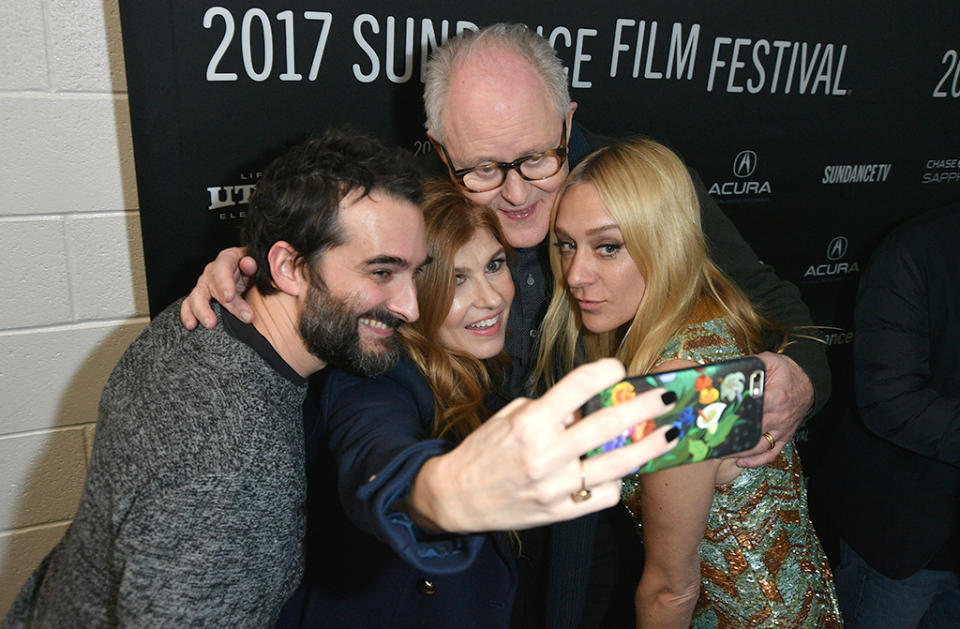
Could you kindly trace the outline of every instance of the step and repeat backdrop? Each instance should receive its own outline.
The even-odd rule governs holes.
[[[333,123],[350,122],[419,154],[433,149],[424,135],[421,98],[423,62],[440,43],[460,32],[498,21],[524,22],[547,37],[566,64],[579,123],[602,135],[645,134],[666,142],[682,154],[759,255],[784,278],[797,284],[828,340],[836,391],[827,409],[799,436],[810,450],[829,433],[831,416],[851,410],[852,396],[850,358],[852,307],[859,275],[879,237],[908,216],[960,199],[960,14],[954,0],[908,3],[880,0],[866,4],[850,0],[804,5],[748,1],[717,3],[632,2],[601,0],[528,4],[497,0],[478,3],[402,0],[371,2],[352,0],[226,2],[185,0],[159,3],[120,2],[151,313],[187,292],[204,266],[220,248],[237,242],[237,228],[263,166],[286,146]]]

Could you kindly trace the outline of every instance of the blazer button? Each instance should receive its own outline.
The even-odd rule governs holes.
[[[431,596],[436,593],[436,589],[432,581],[426,579],[422,579],[417,582],[416,587],[418,592],[423,595],[427,596]]]

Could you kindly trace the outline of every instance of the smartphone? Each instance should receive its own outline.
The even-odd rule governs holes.
[[[618,448],[638,440],[662,425],[673,425],[680,430],[679,443],[671,450],[640,467],[637,473],[648,473],[675,466],[729,455],[753,448],[761,437],[765,372],[762,360],[751,356],[673,371],[628,378],[599,393],[584,404],[581,410],[583,416],[602,408],[622,403],[645,391],[660,387],[673,391],[678,396],[673,410],[652,420],[643,422],[586,454],[590,456]]]

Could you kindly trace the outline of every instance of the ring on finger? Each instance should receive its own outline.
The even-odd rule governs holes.
[[[773,450],[776,445],[776,441],[772,435],[768,432],[764,432],[762,435],[763,438],[766,439],[769,445],[769,450]]]
[[[584,462],[583,458],[579,459],[581,488],[577,491],[570,493],[571,500],[575,503],[581,503],[591,498],[592,492],[586,487]]]

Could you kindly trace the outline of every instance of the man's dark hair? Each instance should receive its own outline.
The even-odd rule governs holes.
[[[272,280],[267,254],[276,241],[286,241],[296,249],[302,261],[311,264],[328,248],[342,243],[343,235],[339,226],[340,202],[356,190],[363,196],[375,191],[419,205],[422,199],[421,180],[411,156],[405,151],[389,149],[378,140],[348,127],[337,127],[293,147],[270,163],[257,183],[241,232],[241,240],[258,264],[254,282],[261,294],[268,295],[278,290]]]

